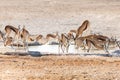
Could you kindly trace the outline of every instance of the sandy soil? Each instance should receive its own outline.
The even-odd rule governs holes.
[[[0,24],[2,25],[0,28],[2,31],[4,28],[4,26],[9,24],[18,27],[16,26],[21,25],[21,27],[26,24],[26,28],[30,31],[31,34],[41,34],[45,35],[49,33],[52,33],[57,31],[60,33],[68,32],[69,30],[73,29],[77,29],[82,23],[86,19],[90,21],[90,27],[92,32],[101,33],[105,35],[112,36],[116,36],[118,39],[120,36],[120,30],[119,32],[120,26],[120,22],[119,24],[120,18],[120,1],[118,0],[110,0],[112,1],[106,0],[68,0],[70,1],[62,0],[30,0],[32,1],[26,0],[9,0],[11,1],[6,0],[2,0],[0,4],[0,12],[1,10],[0,17]]]
[[[0,30],[4,32],[4,28],[7,24],[12,25],[16,27],[19,25],[23,26],[24,24],[28,30],[29,30],[30,34],[42,34],[44,35],[58,31],[60,33],[69,32],[69,30],[73,29],[77,29],[82,23],[86,19],[90,21],[90,32],[96,33],[100,33],[106,35],[110,37],[115,35],[119,40],[120,38],[120,21],[120,0],[67,0],[0,0]],[[0,55],[0,80],[119,80],[120,78],[120,58],[118,57],[93,56],[81,56],[77,55],[61,56],[43,56],[39,57],[25,56],[12,56]],[[7,49],[5,48],[0,47],[0,52],[6,52]],[[90,33],[85,33],[88,34]]]
[[[39,57],[23,56],[12,56],[0,55],[0,74],[0,80],[119,80],[120,78],[120,58],[118,57],[93,57],[89,56],[83,57],[78,55],[74,56],[69,55],[65,56],[43,56]]]

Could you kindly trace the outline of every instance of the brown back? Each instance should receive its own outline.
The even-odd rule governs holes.
[[[39,34],[36,38],[36,42],[37,41],[43,37],[44,36],[40,34],[40,36]]]
[[[10,25],[6,25],[8,26],[5,26],[5,32],[7,33],[12,31],[16,33],[17,35],[18,31],[18,28],[16,28]]]

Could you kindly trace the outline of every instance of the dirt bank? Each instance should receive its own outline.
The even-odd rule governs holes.
[[[116,57],[95,57],[87,56],[85,57],[77,55],[71,56],[70,55],[66,56],[43,56],[39,57],[23,56],[12,56],[0,55],[0,75],[1,73],[0,78],[2,80],[119,80],[120,76],[120,59]]]

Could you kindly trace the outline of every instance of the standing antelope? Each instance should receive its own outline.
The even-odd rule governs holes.
[[[59,48],[58,46],[59,50],[60,53],[60,49],[61,47],[63,54],[65,50],[68,54],[68,52],[70,44],[71,41],[74,40],[74,36],[70,33],[66,34],[61,34],[61,38],[60,36],[58,37],[59,43]]]
[[[63,54],[66,49],[67,54],[68,52],[69,46],[69,42],[68,38],[65,34],[61,34],[61,36],[59,40],[59,48],[58,46],[59,50],[60,53],[60,49],[61,47]]]
[[[76,36],[75,39],[79,37],[80,36],[82,36],[83,31],[84,31],[88,28],[89,22],[88,20],[85,20],[82,24],[77,30],[76,32]]]
[[[20,35],[23,40],[24,41],[25,41],[30,38],[30,36],[29,31],[25,29],[25,26],[23,26],[22,31],[21,29]]]
[[[24,44],[24,49],[25,47],[28,48],[28,40],[32,40],[30,37],[29,31],[25,29],[25,27],[24,25],[20,33],[20,38],[21,36],[22,41]]]

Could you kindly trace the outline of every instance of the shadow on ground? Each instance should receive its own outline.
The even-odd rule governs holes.
[[[65,54],[61,53],[60,54],[52,53],[48,53],[50,54],[39,52],[40,51],[35,51],[21,52],[7,52],[3,55],[12,55],[25,56],[29,55],[33,57],[37,57],[46,56],[54,55],[52,56],[62,56],[60,55],[65,56],[73,55],[86,56],[96,56],[109,57],[120,57],[120,50],[115,50],[115,51],[109,54],[103,53],[105,54],[101,53],[97,54],[98,53],[75,53],[77,54],[69,53],[63,53]]]
[[[120,57],[120,50],[116,50],[110,54],[113,56],[116,57]]]

